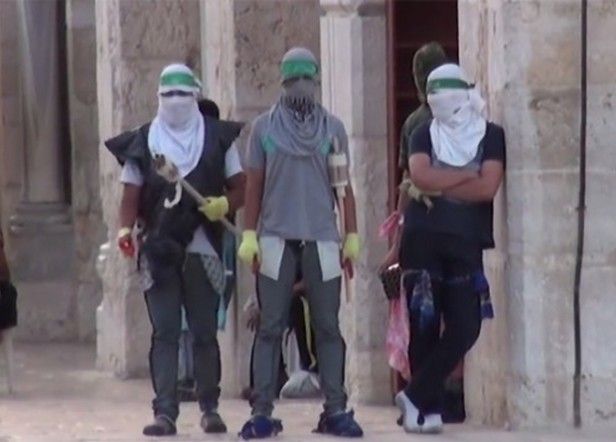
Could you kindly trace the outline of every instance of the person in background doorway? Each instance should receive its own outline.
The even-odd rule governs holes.
[[[299,358],[299,370],[293,373],[287,373],[287,366],[291,361],[285,361],[281,351],[279,373],[276,390],[276,397],[293,398],[311,398],[320,396],[321,392],[320,383],[318,376],[318,366],[314,330],[311,324],[310,312],[304,284],[301,277],[301,272],[298,272],[297,278],[293,288],[293,294],[287,328],[285,333],[288,337],[291,331],[295,336]],[[256,332],[258,328],[260,315],[257,296],[250,298],[244,308],[247,327],[252,331]],[[244,399],[252,400],[254,381],[252,370],[252,362],[254,358],[255,340],[251,351],[251,360],[250,387],[243,392]],[[283,347],[284,347],[288,340],[284,340]]]
[[[179,343],[178,390],[178,395],[180,402],[191,402],[197,400],[196,386],[194,369],[193,340],[186,318],[186,313],[184,307],[182,307],[182,330]],[[235,266],[235,236],[226,230],[223,234],[223,263],[225,270],[226,279],[225,284],[225,293],[223,297],[224,303],[222,307],[226,310],[234,286]],[[213,101],[206,98],[202,98],[198,100],[198,107],[201,114],[218,120],[220,117],[219,106]],[[242,126],[239,122],[238,127]]]

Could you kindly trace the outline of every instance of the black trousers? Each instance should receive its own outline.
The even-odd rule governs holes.
[[[221,368],[220,353],[217,338],[217,313],[219,302],[219,296],[212,287],[199,255],[189,253],[184,266],[156,283],[145,294],[148,312],[153,329],[151,347],[149,357],[151,376],[156,397],[153,402],[154,415],[164,415],[175,421],[179,413],[179,408],[177,391],[179,338],[181,333],[181,305],[185,307],[189,329],[193,337],[194,375],[197,385],[197,395],[201,411],[208,412],[217,409],[220,392]]]
[[[413,373],[411,381],[404,391],[423,414],[443,413],[444,381],[479,337],[481,322],[480,303],[479,292],[475,289],[473,275],[482,269],[482,251],[481,246],[460,236],[429,232],[405,231],[402,238],[400,264],[404,270],[426,270],[430,275],[434,305],[434,320],[420,328],[419,311],[410,310],[411,335],[411,344],[409,348],[409,358]],[[410,301],[415,281],[413,277],[405,277],[403,282]],[[441,334],[441,317],[445,328]]]

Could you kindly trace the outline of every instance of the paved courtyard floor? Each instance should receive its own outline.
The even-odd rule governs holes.
[[[154,439],[141,436],[142,425],[150,420],[151,387],[148,379],[121,381],[94,369],[94,350],[90,347],[71,345],[46,345],[16,344],[16,355],[18,370],[15,395],[8,397],[2,378],[0,386],[0,442],[37,442],[41,441],[66,442],[134,442],[155,440],[185,442],[212,440],[217,441],[238,440],[236,433],[249,413],[248,404],[239,400],[224,400],[221,405],[221,412],[231,430],[229,434],[215,437],[203,434],[198,424],[199,415],[196,403],[183,404],[178,424],[179,435],[173,438]],[[524,442],[616,441],[616,428],[602,428],[577,432],[572,430],[548,431],[531,433],[502,431],[465,426],[448,426],[442,436],[408,436],[393,424],[397,414],[394,407],[373,407],[359,406],[356,411],[366,433],[364,440],[379,442],[407,441],[450,442]],[[321,406],[315,401],[284,401],[277,407],[277,416],[283,419],[285,431],[276,439],[281,442],[310,441],[328,442],[337,439],[310,434]]]

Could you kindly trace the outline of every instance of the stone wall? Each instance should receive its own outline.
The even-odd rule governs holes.
[[[577,210],[580,110],[580,2],[569,0],[554,2],[525,1],[519,2],[466,0],[460,2],[462,61],[484,83],[489,97],[491,117],[505,126],[508,146],[508,158],[505,199],[507,222],[499,228],[506,233],[506,284],[497,291],[498,304],[502,306],[509,333],[503,333],[500,325],[489,329],[467,372],[479,369],[494,374],[482,380],[474,380],[480,396],[470,399],[479,420],[491,420],[488,411],[494,400],[503,408],[503,383],[506,389],[506,409],[509,420],[515,426],[572,423],[574,351],[573,332],[573,281],[577,235]],[[614,79],[613,45],[609,34],[616,23],[616,1],[589,1],[588,191],[585,259],[582,279],[583,419],[588,424],[613,419],[616,415],[614,357],[607,349],[616,337],[611,326],[616,239],[611,223],[615,215],[608,191],[616,182],[614,163],[610,141],[612,135]],[[508,349],[507,367],[495,366],[491,359],[504,350]],[[489,384],[491,378],[502,384],[495,386]]]
[[[616,26],[616,0],[611,0],[589,1],[588,22],[588,121],[586,244],[582,282],[582,372],[583,376],[582,393],[582,420],[587,424],[616,420],[616,356],[608,349],[613,348],[616,341],[616,330],[614,326],[614,299],[616,292],[616,230],[614,226],[616,211],[612,189],[616,186],[616,156],[613,151],[616,132],[616,69],[613,30]]]
[[[171,62],[186,62],[200,52],[200,17],[198,0],[161,0],[154,2],[140,2],[128,0],[96,0],[98,114],[100,139],[103,140],[148,121],[155,115],[157,104],[156,92],[159,75],[163,67]],[[147,369],[147,356],[150,340],[150,327],[143,297],[136,276],[136,262],[121,257],[115,246],[118,210],[121,193],[119,178],[120,167],[102,144],[99,149],[100,188],[104,220],[109,244],[102,249],[99,269],[103,283],[103,300],[97,312],[97,349],[98,365],[123,377],[145,373]]]

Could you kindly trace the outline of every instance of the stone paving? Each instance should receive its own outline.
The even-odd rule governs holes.
[[[230,399],[222,401],[221,411],[232,433],[215,437],[203,434],[198,426],[199,414],[195,403],[183,404],[178,424],[179,435],[173,438],[153,439],[141,436],[141,428],[150,418],[149,402],[151,398],[150,383],[145,379],[122,381],[94,369],[94,350],[90,347],[61,344],[46,345],[16,344],[16,360],[19,373],[16,382],[16,393],[9,397],[4,390],[4,379],[0,380],[0,442],[48,442],[130,442],[154,440],[186,442],[210,440],[215,441],[237,440],[236,432],[249,414],[248,405],[242,401]],[[616,441],[616,428],[603,428],[580,432],[562,430],[531,433],[500,431],[464,426],[449,426],[442,436],[408,436],[395,426],[396,410],[392,407],[377,407],[359,406],[356,413],[366,432],[364,440],[384,442],[425,440],[431,442],[491,442],[495,441],[518,442]],[[277,416],[283,419],[285,430],[278,438],[279,442],[314,441],[326,442],[339,439],[310,434],[321,406],[315,401],[284,401],[277,407]]]

